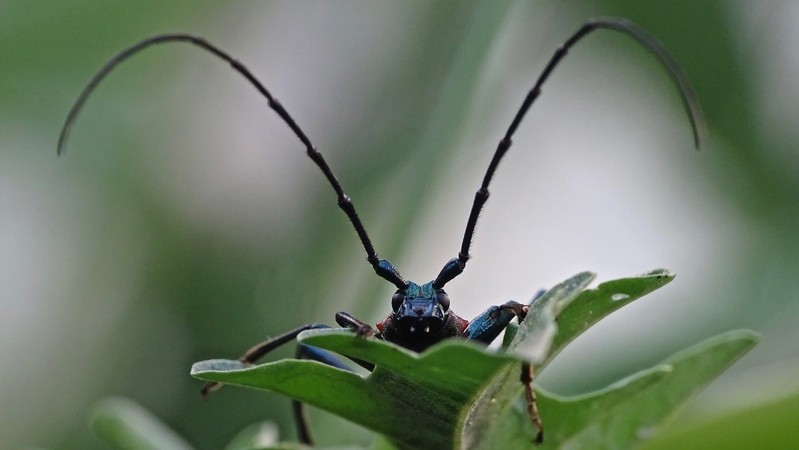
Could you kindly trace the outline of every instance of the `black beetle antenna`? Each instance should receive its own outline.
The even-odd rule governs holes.
[[[268,105],[286,123],[305,146],[307,154],[321,170],[336,193],[338,205],[350,220],[367,254],[367,259],[377,274],[401,289],[406,289],[407,283],[389,261],[380,260],[371,242],[350,198],[346,195],[337,179],[321,154],[313,145],[309,139],[282,105],[244,65],[201,37],[185,34],[162,34],[145,39],[117,54],[95,74],[84,88],[70,110],[61,131],[58,142],[58,155],[65,153],[69,133],[78,115],[90,95],[102,80],[118,65],[148,47],[169,42],[187,42],[209,52],[230,64],[232,68],[245,78],[267,99]]]
[[[468,220],[460,251],[457,257],[446,264],[434,282],[435,288],[441,288],[449,281],[461,273],[470,257],[469,252],[478,217],[489,196],[488,187],[500,161],[512,144],[512,137],[523,118],[535,100],[541,94],[541,87],[551,74],[554,69],[573,46],[585,36],[598,29],[607,29],[616,31],[629,36],[654,55],[668,73],[678,90],[692,129],[695,147],[699,150],[704,129],[704,123],[702,111],[693,89],[679,66],[656,38],[627,20],[618,18],[597,18],[589,20],[575,33],[557,49],[527,95],[503,138],[501,139],[488,167],[481,186],[476,194]]]

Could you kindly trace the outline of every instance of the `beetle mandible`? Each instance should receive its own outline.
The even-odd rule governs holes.
[[[115,55],[90,79],[71,108],[59,136],[58,153],[64,153],[70,131],[85,102],[96,87],[117,65],[143,50],[154,45],[173,42],[184,42],[192,44],[227,62],[265,97],[268,105],[288,126],[304,146],[308,156],[320,169],[335,192],[338,204],[351,223],[367,255],[367,260],[377,275],[394,285],[396,290],[391,299],[391,311],[385,319],[377,323],[376,331],[368,324],[345,312],[336,313],[335,320],[340,326],[351,329],[360,336],[383,339],[419,353],[445,338],[458,337],[489,344],[505,329],[514,317],[521,321],[527,314],[528,306],[514,301],[491,307],[470,322],[461,318],[450,309],[450,300],[444,289],[445,285],[463,272],[470,257],[470,247],[479,215],[489,196],[489,185],[501,160],[511,146],[513,135],[527,112],[541,92],[541,87],[572,46],[596,29],[614,30],[632,38],[655,56],[676,85],[691,125],[695,147],[699,148],[703,124],[702,113],[695,95],[680,67],[653,36],[627,20],[616,18],[595,18],[587,21],[556,50],[528,93],[504,135],[500,140],[486,171],[482,183],[476,192],[457,257],[447,261],[434,280],[419,284],[405,279],[393,264],[379,257],[350,198],[343,189],[322,155],[283,106],[245,66],[203,38],[187,34],[162,34],[145,39]],[[323,324],[306,324],[252,347],[239,360],[245,363],[254,363],[270,351],[294,339],[304,330],[328,327]],[[522,364],[520,379],[524,386],[530,419],[537,430],[536,444],[543,442],[543,426],[537,410],[535,394],[532,388],[533,368],[531,364]],[[296,357],[313,359],[339,367],[346,368],[333,354],[321,349],[299,344]],[[301,403],[294,401],[294,409],[300,440],[306,444],[312,441]],[[208,382],[201,391],[205,396],[220,385]],[[370,369],[369,364],[358,362]]]

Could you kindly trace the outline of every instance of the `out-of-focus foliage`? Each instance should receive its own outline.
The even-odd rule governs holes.
[[[257,95],[227,67],[183,45],[154,49],[121,66],[98,90],[77,122],[66,158],[55,158],[55,140],[68,108],[87,79],[110,55],[146,36],[164,31],[187,31],[205,36],[250,66],[285,105],[324,154],[355,203],[379,251],[416,282],[430,280],[457,251],[471,200],[493,149],[546,58],[585,18],[597,15],[624,15],[658,37],[685,69],[705,109],[709,134],[707,149],[695,154],[676,94],[649,54],[613,35],[597,33],[569,54],[526,119],[492,185],[492,196],[481,218],[468,270],[447,287],[457,313],[471,318],[490,304],[529,297],[536,290],[587,266],[612,279],[642,267],[667,266],[681,275],[669,289],[612,315],[572,344],[538,381],[544,389],[566,395],[588,391],[659,361],[680,348],[728,329],[746,327],[762,333],[763,343],[684,410],[658,440],[729,435],[728,422],[755,435],[774,434],[796,447],[781,414],[795,410],[796,396],[799,238],[797,99],[797,8],[793,2],[487,2],[357,2],[169,3],[45,2],[8,0],[0,6],[0,359],[16,362],[0,367],[0,447],[101,448],[85,423],[96,400],[113,394],[130,397],[206,448],[222,448],[245,424],[274,419],[284,435],[293,433],[285,399],[232,389],[202,403],[187,370],[194,361],[222,355],[236,356],[253,343],[302,323],[327,321],[341,308],[373,322],[388,312],[391,287],[373,275],[330,190],[297,141]],[[316,412],[313,423],[322,444],[369,442],[368,433]],[[724,448],[750,448],[743,439]]]

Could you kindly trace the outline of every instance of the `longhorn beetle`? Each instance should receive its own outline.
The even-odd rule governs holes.
[[[651,35],[627,20],[616,18],[589,19],[556,50],[526,96],[504,136],[500,140],[473,201],[458,255],[445,264],[434,280],[421,284],[406,280],[391,262],[379,257],[351,200],[346,194],[322,155],[284,107],[245,66],[203,38],[186,34],[163,34],[150,37],[118,53],[95,74],[84,88],[69,112],[59,137],[58,155],[64,152],[70,130],[87,99],[103,78],[119,64],[148,47],[169,42],[184,42],[192,44],[227,62],[265,97],[268,105],[289,127],[305,147],[307,155],[320,169],[335,192],[338,204],[351,223],[367,255],[367,260],[377,275],[391,283],[397,288],[391,299],[391,313],[377,325],[377,330],[346,312],[338,312],[334,318],[340,326],[351,329],[361,337],[372,337],[394,343],[418,353],[446,338],[458,337],[489,344],[505,329],[515,316],[520,322],[527,314],[528,306],[514,301],[491,307],[470,322],[450,311],[450,300],[444,288],[447,283],[462,273],[470,257],[469,251],[479,214],[489,197],[489,185],[501,160],[511,146],[513,135],[554,69],[572,46],[596,29],[614,30],[630,37],[652,53],[665,69],[677,87],[692,129],[695,147],[699,148],[703,125],[702,113],[695,95],[683,72],[661,44]],[[256,345],[246,352],[239,360],[245,363],[254,363],[270,351],[294,339],[304,330],[328,327],[323,324],[307,324]],[[533,365],[522,364],[520,380],[523,384],[530,418],[537,431],[536,443],[543,442],[543,428],[532,387]],[[296,357],[312,359],[338,367],[347,368],[333,354],[318,348],[299,344]],[[294,410],[300,440],[309,445],[312,441],[301,403],[294,401]],[[205,396],[220,385],[208,382],[201,391]],[[367,362],[357,362],[371,370]]]

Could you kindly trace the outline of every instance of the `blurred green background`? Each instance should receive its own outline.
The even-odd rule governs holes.
[[[152,49],[120,67],[95,93],[74,128],[67,158],[55,157],[56,136],[70,106],[89,77],[114,53],[148,35],[173,30],[203,35],[247,64],[285,105],[326,157],[356,205],[379,252],[414,281],[427,282],[458,249],[472,199],[496,143],[553,50],[589,16],[624,15],[657,36],[679,61],[694,84],[707,116],[707,146],[696,154],[675,89],[650,55],[617,33],[601,31],[582,42],[558,68],[515,138],[515,145],[501,165],[479,226],[468,271],[447,286],[456,312],[470,318],[492,303],[523,299],[584,269],[606,280],[665,266],[679,275],[669,287],[613,315],[572,345],[537,381],[554,392],[573,394],[600,387],[660,360],[684,346],[727,329],[747,327],[763,333],[762,344],[685,408],[651,448],[736,448],[798,446],[799,392],[799,238],[799,134],[795,122],[799,114],[799,6],[796,2],[632,1],[443,2],[200,2],[0,1],[0,448],[104,448],[85,425],[93,403],[108,395],[128,395],[157,414],[199,448],[220,448],[243,426],[262,419],[277,420],[285,437],[294,439],[287,399],[231,387],[203,402],[198,393],[201,383],[187,376],[191,362],[216,357],[236,357],[253,343],[306,322],[329,322],[337,310],[347,310],[373,323],[388,312],[392,286],[373,275],[356,238],[319,171],[305,156],[303,147],[251,87],[222,63],[184,44]],[[319,442],[330,444],[369,442],[369,435],[318,412],[313,414]]]

